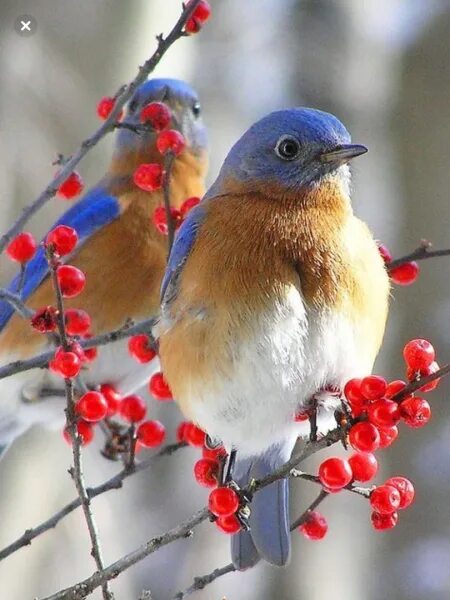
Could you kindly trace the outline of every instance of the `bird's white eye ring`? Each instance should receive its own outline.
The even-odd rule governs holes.
[[[299,156],[301,148],[300,143],[296,138],[290,135],[283,135],[278,141],[275,147],[275,152],[279,158],[290,161],[295,159]]]

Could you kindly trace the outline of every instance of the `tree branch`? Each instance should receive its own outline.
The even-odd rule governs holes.
[[[450,249],[431,250],[432,244],[426,240],[422,240],[421,244],[411,253],[397,259],[393,260],[386,265],[389,272],[390,271],[408,262],[428,259],[430,258],[446,256],[450,256]]]
[[[0,291],[0,299],[8,302],[19,315],[26,319],[30,319],[34,315],[34,311],[30,309],[24,304],[19,295],[13,293],[6,289],[1,288]]]
[[[136,464],[132,472],[125,468],[105,482],[95,487],[87,488],[87,493],[90,499],[92,499],[111,490],[116,490],[122,488],[123,481],[135,473],[141,472],[154,465],[156,461],[165,456],[169,456],[181,448],[186,447],[186,443],[183,442],[175,444],[169,445],[160,450],[159,452],[146,460]],[[32,529],[28,529],[16,540],[0,551],[0,561],[6,558],[20,549],[31,544],[33,540],[47,531],[54,528],[63,518],[81,506],[81,502],[80,498],[76,498],[48,519]]]

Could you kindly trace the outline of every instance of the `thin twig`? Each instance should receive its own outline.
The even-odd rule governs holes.
[[[421,244],[411,253],[397,259],[395,259],[388,263],[387,266],[388,272],[406,263],[413,261],[423,260],[436,257],[450,256],[450,249],[431,250],[432,244],[426,240],[422,240]]]
[[[30,309],[24,304],[19,295],[13,293],[6,289],[1,288],[0,291],[0,299],[5,301],[9,303],[16,312],[21,316],[26,319],[30,319],[34,315],[34,311]]]
[[[157,47],[153,55],[140,67],[136,76],[128,85],[122,87],[116,98],[115,105],[109,116],[102,124],[93,135],[84,140],[76,151],[67,161],[48,185],[32,204],[25,208],[20,216],[12,226],[0,239],[0,255],[9,243],[23,228],[30,218],[46,204],[56,193],[58,188],[69,176],[85,155],[104,137],[115,129],[115,124],[123,106],[133,95],[137,87],[141,85],[155,68],[163,56],[175,41],[184,36],[183,28],[186,22],[199,4],[200,0],[193,0],[185,6],[179,19],[165,39],[161,34],[157,38]]]
[[[190,537],[192,533],[192,529],[209,518],[209,513],[207,509],[203,508],[181,524],[171,529],[162,535],[151,538],[148,542],[142,545],[134,551],[126,555],[109,566],[102,571],[95,573],[89,577],[73,586],[60,591],[44,599],[45,600],[80,600],[92,592],[104,583],[119,576],[123,572],[146,557],[163,547],[177,540]]]
[[[322,489],[316,498],[304,512],[292,523],[290,527],[290,531],[294,531],[296,529],[306,521],[310,513],[316,509],[329,495],[329,492]]]
[[[92,547],[91,552],[98,570],[104,570],[101,545],[98,530],[90,504],[90,499],[86,489],[84,478],[81,450],[81,438],[77,430],[77,418],[75,410],[74,385],[71,378],[65,378],[65,387],[67,404],[66,409],[67,424],[71,439],[73,456],[73,467],[69,471],[78,493],[88,529]],[[57,275],[58,263],[50,246],[46,247],[45,251],[50,270],[51,278],[56,297],[57,310],[56,320],[62,347],[66,351],[70,351],[70,343],[67,335],[64,316],[64,303],[61,289]],[[103,600],[114,600],[109,588],[108,582],[103,582],[102,587]]]
[[[173,598],[172,600],[182,600],[188,596],[198,591],[203,590],[206,586],[210,584],[218,578],[230,573],[237,571],[236,567],[231,563],[230,563],[225,566],[220,568],[216,568],[215,570],[210,573],[203,576],[199,576],[194,578],[192,585],[191,585],[183,591],[178,592]]]
[[[323,485],[322,484],[318,476],[312,475],[304,472],[297,469],[293,469],[290,473],[290,477],[302,479],[319,485]],[[361,496],[365,498],[369,498],[373,488],[367,488],[355,486],[352,482],[343,488],[351,492]]]
[[[16,540],[0,551],[0,561],[6,558],[20,549],[31,544],[34,539],[46,532],[52,529],[66,516],[81,506],[81,501],[79,497],[69,503],[48,519],[32,529],[28,529]],[[87,488],[87,492],[90,500],[109,491],[122,488],[123,481],[135,473],[143,471],[154,465],[156,461],[165,456],[170,456],[179,449],[187,446],[183,441],[182,443],[172,444],[165,447],[156,454],[146,460],[136,464],[133,473],[125,468],[105,482],[95,487]]]
[[[96,336],[85,340],[79,340],[80,345],[84,348],[89,348],[101,346],[117,341],[121,339],[130,337],[138,333],[145,333],[150,336],[152,328],[155,323],[155,319],[147,319],[135,324],[126,323],[119,328]],[[49,362],[54,356],[54,351],[48,351],[26,360],[20,360],[9,363],[0,368],[0,379],[6,378],[18,373],[27,371],[33,369],[47,367]]]
[[[171,213],[170,194],[170,182],[172,169],[175,159],[175,155],[170,151],[165,158],[165,170],[163,184],[163,193],[168,232],[168,254],[170,255],[174,240],[175,232],[175,223]]]

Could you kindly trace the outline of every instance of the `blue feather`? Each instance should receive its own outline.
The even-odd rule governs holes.
[[[195,243],[199,229],[205,217],[205,212],[203,204],[200,204],[190,211],[190,212],[180,228],[171,251],[161,287],[161,299],[164,305],[173,297],[179,275]]]
[[[77,231],[80,242],[85,240],[102,227],[116,219],[120,213],[120,204],[114,196],[108,194],[106,189],[98,187],[88,192],[85,197],[73,206],[53,225],[52,229],[58,225],[64,225],[72,227]],[[23,300],[27,300],[30,296],[39,286],[48,274],[48,267],[43,250],[40,246],[34,257],[26,266],[23,290],[21,296]],[[4,328],[14,312],[10,304],[4,301],[0,301],[0,331]],[[16,276],[6,289],[12,292],[16,292],[19,284],[19,276]]]

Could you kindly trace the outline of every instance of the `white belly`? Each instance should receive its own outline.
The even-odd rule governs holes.
[[[243,456],[257,454],[274,444],[309,433],[309,424],[300,424],[293,421],[294,413],[309,401],[313,394],[330,384],[341,386],[351,377],[368,374],[372,366],[370,357],[365,356],[357,343],[357,333],[352,322],[340,315],[316,314],[306,310],[300,292],[295,288],[291,288],[284,301],[275,307],[271,314],[263,315],[256,324],[253,338],[235,350],[236,359],[232,376],[219,382],[209,388],[204,382],[192,388],[192,397],[189,403],[199,424],[213,437],[221,439],[228,448],[235,447]],[[329,400],[319,414],[319,429],[326,430],[333,426],[333,417],[338,401],[330,393]]]

